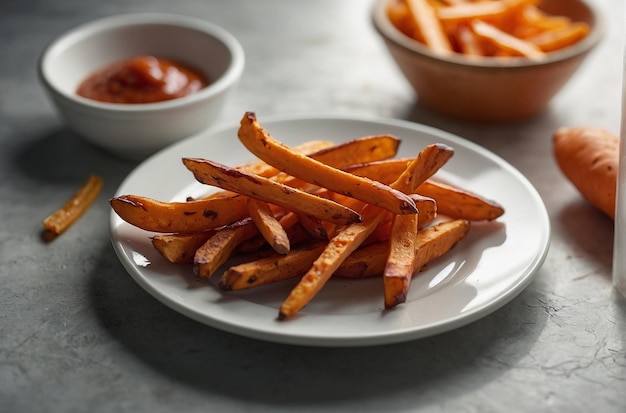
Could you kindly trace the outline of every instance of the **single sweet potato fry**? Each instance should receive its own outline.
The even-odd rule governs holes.
[[[533,60],[542,60],[546,57],[544,52],[534,44],[530,42],[513,36],[486,22],[478,20],[475,20],[470,23],[471,30],[479,37],[484,40],[489,42],[499,49],[507,53],[511,53],[515,55],[523,56]]]
[[[231,291],[247,289],[296,277],[301,276],[306,273],[314,262],[325,248],[326,243],[322,241],[316,241],[292,250],[287,255],[280,255],[274,254],[268,257],[236,265],[229,268],[221,277],[219,283],[219,287],[224,290]]]
[[[258,235],[258,231],[254,223],[250,220],[246,220],[215,232],[201,247],[196,250],[193,261],[195,275],[200,278],[210,278],[217,270],[222,265],[228,260],[235,249],[240,243],[253,237]]]
[[[290,175],[311,183],[385,209],[398,214],[417,213],[414,203],[406,194],[375,181],[353,175],[332,167],[296,152],[274,139],[258,122],[255,114],[247,112],[241,120],[241,126],[238,133],[241,142],[253,153],[261,159]]]
[[[247,215],[247,197],[232,192],[223,191],[208,199],[201,199],[184,202],[164,202],[145,197],[134,195],[124,195],[111,199],[110,203],[114,211],[125,221],[139,228],[149,231],[163,233],[180,233],[199,232],[220,227],[242,219]]]
[[[428,180],[420,185],[416,192],[422,195],[432,198],[436,201],[438,214],[442,214],[451,218],[464,219],[472,221],[493,220],[504,214],[504,208],[499,204],[469,191],[446,184],[433,180]]]
[[[311,215],[329,222],[340,224],[345,224],[361,220],[358,213],[337,203],[282,184],[263,177],[243,172],[206,159],[192,158],[184,158],[183,162],[188,169],[192,171],[197,180],[202,183],[215,186],[235,192],[282,207],[289,210],[307,215]]]
[[[415,272],[431,261],[443,255],[453,247],[456,243],[467,235],[470,225],[469,221],[463,220],[453,220],[439,223],[433,226],[418,231],[415,246],[417,252],[415,258],[414,264]],[[384,270],[389,246],[387,242],[379,242],[359,249],[349,256],[335,272],[335,276],[350,278],[361,278],[381,275]]]
[[[158,234],[152,238],[152,243],[155,249],[169,262],[177,264],[188,264],[192,263],[196,252],[214,233],[214,231],[199,232],[186,234]]]
[[[417,30],[424,43],[436,53],[443,54],[448,54],[452,53],[452,47],[449,41],[442,25],[436,14],[434,9],[428,0],[405,0],[408,8],[409,15],[412,19]]]
[[[77,220],[83,215],[92,203],[96,200],[102,189],[103,185],[103,181],[101,177],[92,175],[87,180],[69,200],[60,208],[48,217],[44,219],[43,224],[45,230],[52,236],[48,237],[51,239],[63,233]]]
[[[386,308],[391,308],[403,302],[407,295],[414,270],[413,263],[417,252],[415,248],[415,239],[419,223],[419,217],[413,216],[394,216],[389,242],[390,246],[384,273],[384,302]],[[409,193],[414,193],[416,188],[438,171],[453,155],[453,150],[445,145],[429,145],[421,151],[415,162],[419,165],[412,176],[404,183],[403,188]]]
[[[277,253],[284,254],[288,253],[290,249],[290,244],[289,239],[285,230],[277,219],[273,215],[268,204],[264,202],[249,198],[248,201],[248,206],[249,214],[251,218],[264,238]]]

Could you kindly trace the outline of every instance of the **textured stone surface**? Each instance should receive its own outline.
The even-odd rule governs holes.
[[[589,207],[559,173],[551,157],[550,135],[558,126],[591,125],[619,131],[624,6],[621,0],[596,1],[606,14],[607,34],[599,47],[544,114],[529,121],[511,125],[478,125],[448,120],[421,109],[370,25],[369,12],[371,1],[349,0],[301,1],[165,1],[20,0],[0,3],[0,364],[0,412],[163,412],[180,411],[277,412],[364,411],[482,412],[511,411],[626,412],[626,302],[613,291],[610,279],[613,232],[612,222]],[[256,341],[215,330],[188,319],[159,303],[132,281],[115,256],[109,240],[107,200],[135,164],[117,159],[88,145],[67,130],[47,100],[35,74],[38,54],[53,37],[81,22],[106,15],[135,11],[168,11],[198,16],[223,26],[239,38],[247,53],[247,66],[239,89],[219,119],[225,123],[236,123],[246,109],[262,115],[321,112],[397,117],[435,126],[477,142],[505,158],[524,173],[539,190],[550,212],[553,234],[550,252],[534,283],[502,309],[466,327],[426,339],[394,345],[351,349],[306,348]],[[98,202],[77,225],[53,243],[45,244],[38,238],[42,219],[72,193],[89,172],[104,176],[106,186]]]

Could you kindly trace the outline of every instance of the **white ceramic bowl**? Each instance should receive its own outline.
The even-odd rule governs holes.
[[[239,81],[245,64],[244,52],[238,41],[223,29],[200,19],[178,15],[154,13],[110,16],[76,27],[53,41],[43,52],[38,63],[39,76],[49,96],[69,126],[88,141],[126,158],[141,159],[170,144],[209,127],[215,119],[229,94]],[[90,74],[111,63],[147,54],[175,60],[198,70],[211,79],[209,86],[185,97],[156,103],[140,104],[117,104],[100,102],[76,95],[77,86]]]

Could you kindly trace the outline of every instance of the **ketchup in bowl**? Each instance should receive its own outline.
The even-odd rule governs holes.
[[[99,101],[112,103],[133,104],[154,103],[179,98],[196,92],[209,84],[208,79],[200,73],[195,70],[173,61],[152,56],[138,56],[132,59],[116,62],[88,76],[78,87],[77,94],[83,97]]]

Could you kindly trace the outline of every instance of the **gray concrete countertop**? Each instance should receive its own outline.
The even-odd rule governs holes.
[[[141,0],[133,1],[24,0],[0,3],[0,382],[0,412],[141,412],[204,411],[227,412],[347,412],[351,411],[488,412],[511,411],[626,412],[626,303],[611,286],[613,222],[587,205],[559,172],[551,154],[551,134],[560,126],[593,125],[619,133],[624,13],[622,0],[596,0],[606,17],[607,31],[603,41],[545,113],[522,123],[498,125],[473,124],[446,119],[421,108],[372,28],[369,17],[371,1],[347,0],[301,1],[261,1]],[[526,175],[543,197],[551,218],[553,237],[547,259],[530,286],[503,308],[470,325],[432,337],[393,345],[337,349],[282,345],[241,337],[200,324],[162,305],[133,281],[118,260],[109,241],[109,198],[136,163],[120,160],[89,145],[67,129],[46,98],[36,75],[37,59],[44,46],[56,36],[80,23],[107,15],[140,11],[164,11],[196,16],[220,24],[240,39],[248,59],[240,87],[221,115],[220,123],[236,125],[244,111],[253,110],[260,116],[320,113],[393,117],[430,125],[476,142],[504,158]],[[48,245],[40,239],[41,220],[65,201],[91,172],[104,176],[103,194],[85,216],[63,236]]]

